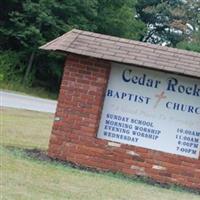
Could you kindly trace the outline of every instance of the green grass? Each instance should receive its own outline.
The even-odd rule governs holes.
[[[13,83],[11,82],[7,83],[0,80],[0,89],[7,90],[15,91],[18,92],[34,96],[43,98],[56,100],[58,95],[54,93],[48,91],[43,88],[39,87],[27,87],[21,84],[17,83]]]
[[[20,147],[29,148],[34,148],[47,149],[49,139],[51,131],[51,129],[53,121],[53,114],[49,114],[37,112],[29,111],[14,109],[2,109],[1,112],[1,125],[0,144],[3,145]]]
[[[153,186],[137,181],[132,180],[118,175],[108,174],[99,174],[76,169],[56,162],[42,161],[28,157],[23,149],[28,149],[35,148],[45,150],[47,147],[53,119],[53,115],[21,110],[11,109],[1,109],[1,117],[0,156],[1,160],[0,167],[1,174],[0,183],[0,193],[3,200],[67,200],[130,200],[194,200],[199,200],[199,196],[195,194],[180,190],[176,191]],[[13,145],[13,149],[9,147]]]

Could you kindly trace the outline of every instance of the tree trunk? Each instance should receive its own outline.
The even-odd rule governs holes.
[[[27,82],[28,77],[32,67],[35,55],[35,51],[34,50],[31,54],[30,59],[29,57],[29,62],[27,67],[26,70],[23,81],[23,85],[25,85]]]

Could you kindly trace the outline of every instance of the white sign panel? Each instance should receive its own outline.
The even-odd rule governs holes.
[[[151,70],[120,64],[113,64],[112,67],[105,97],[104,105],[98,133],[98,138],[100,138],[113,141],[142,147],[185,156],[198,159],[200,148],[200,80],[182,76]]]

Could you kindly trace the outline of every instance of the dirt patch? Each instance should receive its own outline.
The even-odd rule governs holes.
[[[23,149],[23,150],[25,154],[25,155],[29,157],[40,161],[44,161],[51,162],[53,159],[48,156],[46,151],[41,150],[37,149]]]
[[[34,148],[35,149],[23,149],[23,151],[25,155],[26,156],[35,160],[37,160],[45,162],[50,162],[56,164],[61,164],[61,165],[70,167],[82,170],[93,172],[99,173],[106,172],[98,169],[97,169],[86,167],[79,165],[79,164],[68,161],[63,161],[58,159],[52,158],[48,156],[47,151],[42,150]]]

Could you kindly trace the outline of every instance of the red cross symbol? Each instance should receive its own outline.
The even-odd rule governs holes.
[[[165,99],[167,97],[164,95],[164,91],[163,90],[160,94],[156,94],[155,96],[157,99],[156,104],[155,102],[154,108],[156,108],[162,99]]]

